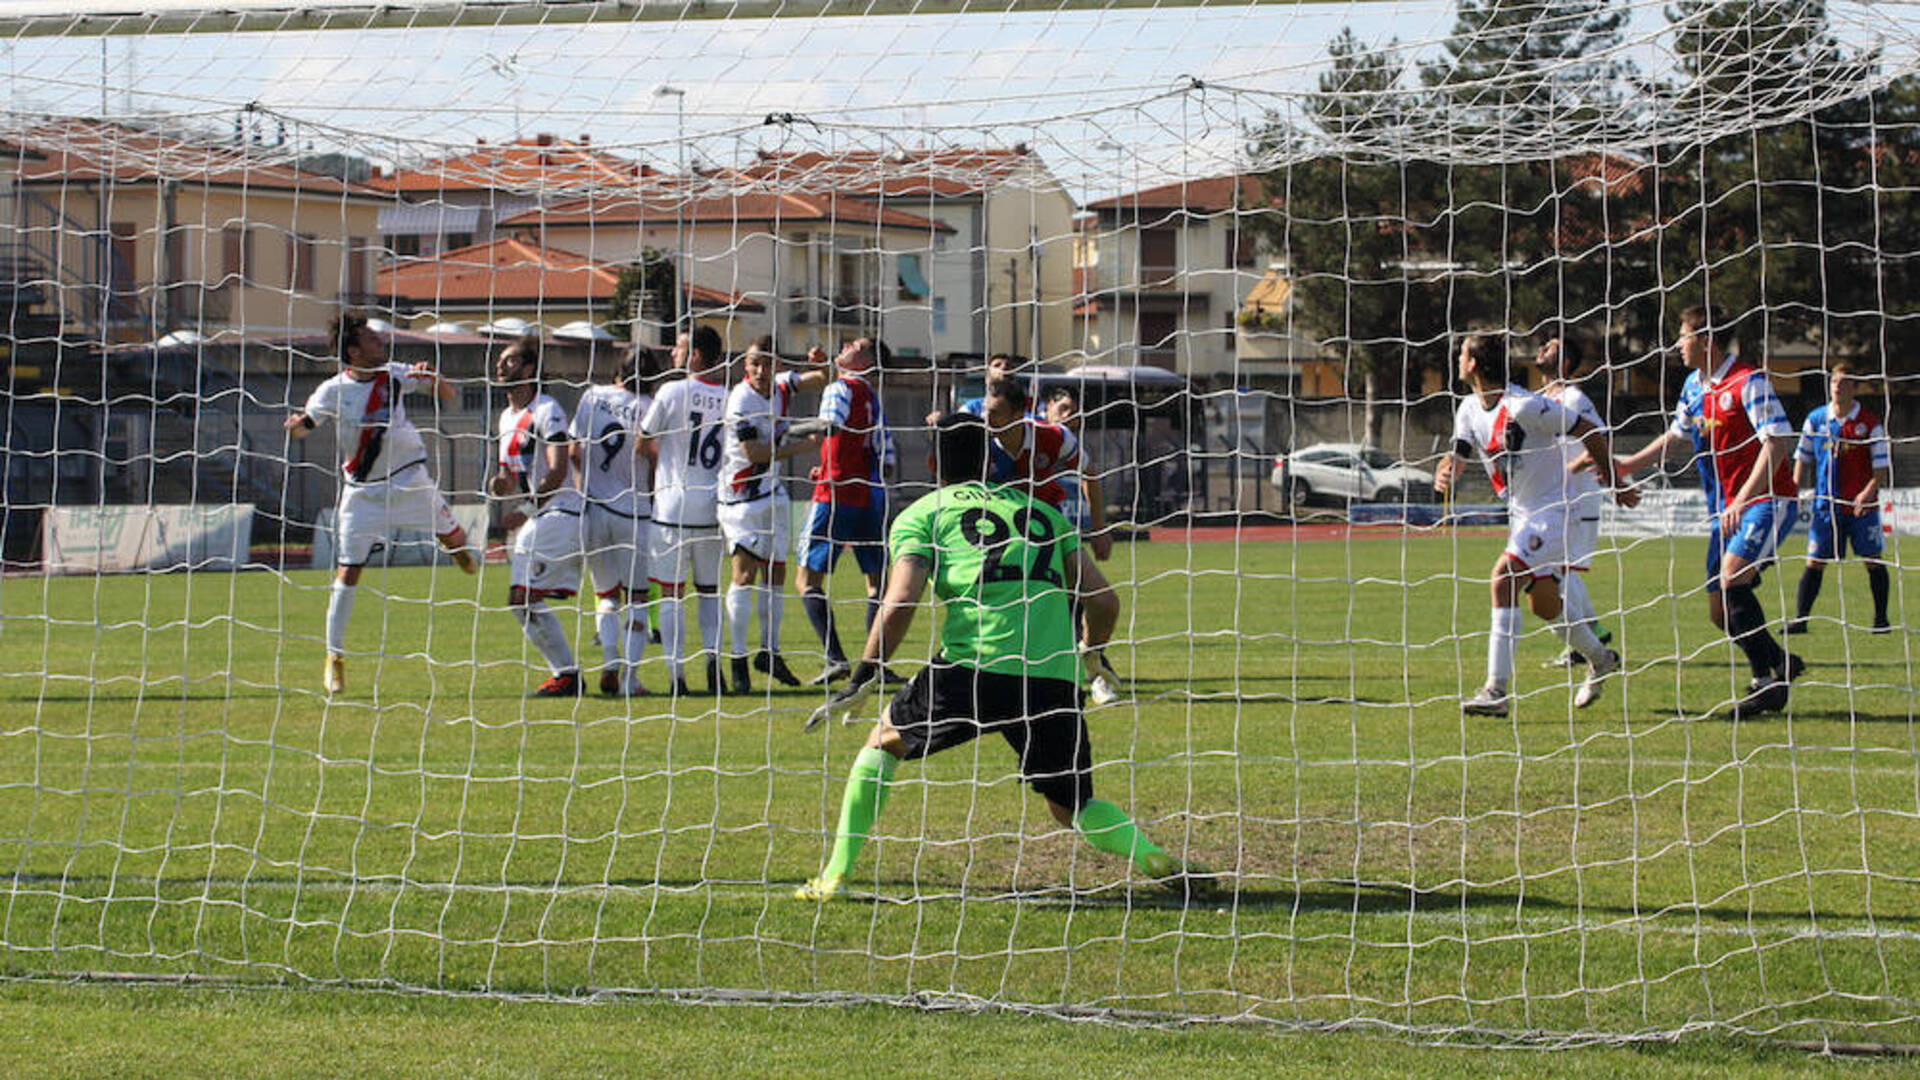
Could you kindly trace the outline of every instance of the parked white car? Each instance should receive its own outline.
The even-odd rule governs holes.
[[[1275,457],[1271,478],[1273,484],[1294,506],[1318,503],[1345,505],[1358,502],[1425,502],[1433,500],[1434,473],[1400,462],[1386,452],[1357,444],[1327,443],[1308,446],[1289,456]]]

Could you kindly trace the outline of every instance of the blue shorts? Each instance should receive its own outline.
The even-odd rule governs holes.
[[[1872,558],[1883,554],[1884,544],[1880,514],[1877,508],[1866,513],[1857,515],[1839,509],[1837,504],[1824,499],[1815,501],[1809,527],[1808,558],[1824,562],[1844,558],[1850,549],[1854,555]]]
[[[862,573],[870,575],[881,573],[885,568],[885,544],[884,531],[886,512],[884,501],[876,498],[874,504],[864,507],[851,507],[822,502],[813,503],[806,523],[804,551],[801,562],[811,573],[826,573],[832,570],[841,552],[850,548]]]
[[[1788,498],[1768,498],[1749,505],[1741,514],[1737,531],[1723,540],[1726,554],[1740,557],[1752,565],[1764,567],[1777,553],[1780,545],[1792,531],[1798,520],[1798,505],[1796,500]]]

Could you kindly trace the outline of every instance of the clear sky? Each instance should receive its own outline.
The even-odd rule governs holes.
[[[254,101],[288,120],[295,140],[400,162],[522,134],[586,135],[622,154],[673,169],[683,129],[691,159],[716,163],[739,161],[756,149],[1034,144],[1079,199],[1231,170],[1240,154],[1244,126],[1299,99],[1326,64],[1325,43],[1346,25],[1369,42],[1394,38],[1426,51],[1450,29],[1452,4],[1435,0],[950,16],[707,21],[526,27],[29,39],[0,43],[0,70],[11,110],[93,115],[105,97],[109,113],[151,111],[188,114],[227,130],[235,108]],[[1913,69],[1920,15],[1913,6],[1837,4],[1831,9],[1837,31],[1850,43],[1883,43],[1895,70]],[[1666,71],[1665,14],[1658,0],[1634,0],[1627,57],[1645,71]],[[811,120],[788,129],[762,125],[769,112],[791,112]],[[661,84],[684,89],[684,99],[654,94]],[[1196,77],[1207,89],[1182,91]]]

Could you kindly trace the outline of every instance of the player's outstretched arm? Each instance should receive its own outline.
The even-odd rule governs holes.
[[[810,363],[816,353],[821,358],[816,365],[803,370],[794,371],[794,388],[799,391],[813,391],[824,387],[832,378],[832,369],[826,365],[825,353],[817,348],[808,354]]]
[[[1603,485],[1612,490],[1616,503],[1625,507],[1632,507],[1640,502],[1639,492],[1628,483],[1622,483],[1623,474],[1615,469],[1610,436],[1606,430],[1583,420],[1574,432],[1580,440],[1586,452],[1584,456],[1599,473],[1599,478]]]
[[[1465,459],[1457,448],[1442,457],[1436,468],[1434,483],[1434,489],[1440,496],[1447,496],[1458,479],[1465,466]]]
[[[316,421],[307,413],[303,411],[297,411],[288,415],[283,422],[283,428],[291,439],[297,440],[305,438],[316,426]]]
[[[1096,558],[1103,561],[1110,557],[1113,543],[1112,535],[1107,528],[1103,491],[1098,477],[1084,472],[1081,477],[1082,497],[1088,507],[1090,530],[1088,542]]]
[[[1630,475],[1655,462],[1663,462],[1673,447],[1687,438],[1669,428],[1665,430],[1656,438],[1638,451],[1625,457],[1616,459],[1615,468],[1617,473]]]
[[[457,387],[450,381],[442,377],[429,362],[419,361],[409,366],[408,373],[410,378],[429,383],[435,397],[444,402],[452,402],[457,395]]]
[[[1111,586],[1086,548],[1082,547],[1075,551],[1075,558],[1068,568],[1069,588],[1080,596],[1085,630],[1084,647],[1098,650],[1110,641],[1118,620],[1120,604]]]
[[[829,716],[836,715],[846,718],[879,688],[884,664],[908,633],[931,570],[931,563],[919,555],[906,555],[894,561],[885,594],[859,661],[855,666],[847,684],[810,715],[804,730],[811,730]]]

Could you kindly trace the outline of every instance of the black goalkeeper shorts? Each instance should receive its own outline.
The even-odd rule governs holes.
[[[1077,811],[1092,797],[1091,751],[1081,705],[1081,692],[1075,682],[986,672],[937,658],[915,675],[890,703],[889,720],[904,742],[907,760],[918,759],[965,744],[989,732],[1000,735],[1017,754],[1021,775],[1035,791],[1054,802]]]

